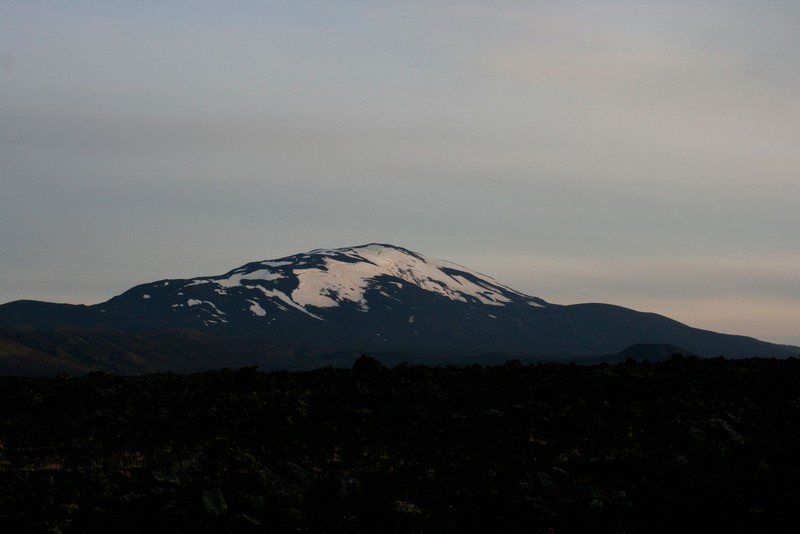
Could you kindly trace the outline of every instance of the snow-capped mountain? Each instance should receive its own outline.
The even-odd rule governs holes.
[[[367,312],[381,308],[401,313],[414,311],[416,306],[403,300],[422,298],[451,301],[465,305],[465,309],[476,309],[487,306],[493,309],[516,305],[542,307],[548,305],[543,300],[525,295],[500,284],[489,277],[453,263],[426,257],[402,248],[379,244],[370,244],[364,246],[336,249],[320,249],[276,260],[250,263],[220,276],[203,277],[186,280],[170,280],[139,286],[112,300],[106,308],[112,307],[121,301],[141,299],[140,307],[162,311],[167,304],[171,312],[191,315],[202,320],[204,325],[229,323],[231,315],[242,320],[242,313],[261,324],[268,324],[286,314],[301,314],[318,321],[333,319],[337,308]],[[409,315],[408,320],[413,324],[415,316]]]
[[[747,338],[698,330],[661,316],[603,304],[561,306],[515,291],[490,277],[453,263],[428,257],[397,246],[374,244],[336,249],[319,249],[283,258],[249,263],[222,275],[158,281],[137,286],[104,303],[92,306],[77,306],[21,301],[0,306],[0,327],[44,329],[59,327],[88,328],[144,335],[188,330],[223,341],[220,346],[236,348],[247,345],[247,355],[263,350],[310,351],[316,354],[353,351],[462,355],[494,353],[528,355],[610,355],[638,343],[662,343],[676,345],[696,354],[711,356],[792,356],[792,349]]]
[[[474,350],[476,332],[483,332],[485,349],[498,346],[501,331],[508,329],[508,321],[518,321],[520,312],[550,306],[544,300],[523,294],[499,283],[490,277],[453,263],[427,257],[403,248],[384,244],[369,244],[362,246],[334,249],[320,249],[279,259],[249,263],[220,276],[201,277],[185,280],[166,280],[138,286],[94,308],[109,319],[125,321],[128,329],[152,328],[159,324],[172,324],[282,343],[300,343],[332,350],[341,348],[365,350]],[[521,349],[522,345],[515,341],[505,349]],[[510,341],[511,331],[503,333]]]

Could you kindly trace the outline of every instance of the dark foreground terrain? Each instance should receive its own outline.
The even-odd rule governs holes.
[[[388,370],[371,358],[361,358],[352,369],[259,373],[252,368],[187,375],[114,376],[98,373],[82,377],[0,378],[0,527],[2,532],[515,532],[796,532],[800,521],[800,362],[796,360],[730,360],[675,357],[665,362],[585,366],[550,364],[434,368],[402,365]]]

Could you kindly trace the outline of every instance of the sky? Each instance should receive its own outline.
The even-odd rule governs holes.
[[[377,242],[389,243],[470,267],[518,290],[557,304],[604,302],[665,315],[696,327],[800,346],[800,3],[793,0],[547,1],[363,1],[9,0],[0,2],[0,303],[21,299],[90,304],[105,301],[135,285],[162,279],[222,274],[245,263],[308,251]]]

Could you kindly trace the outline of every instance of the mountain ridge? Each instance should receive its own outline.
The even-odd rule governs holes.
[[[750,338],[696,329],[663,316],[603,303],[559,305],[519,292],[467,267],[388,244],[372,243],[334,249],[317,249],[272,260],[250,262],[221,275],[162,280],[138,285],[102,303],[86,306],[27,301],[17,301],[0,306],[0,327],[7,329],[26,328],[39,331],[69,328],[157,335],[179,331],[199,331],[213,336],[226,354],[220,354],[219,363],[258,361],[259,365],[269,365],[269,355],[258,355],[258,347],[272,347],[282,354],[297,352],[318,357],[335,353],[421,353],[446,355],[461,354],[557,355],[594,357],[617,353],[634,344],[670,344],[702,356],[747,357],[751,356],[782,357],[797,355],[795,349]],[[275,365],[286,365],[285,358],[275,356]],[[203,357],[203,366],[214,363]],[[169,367],[169,360],[158,363]]]

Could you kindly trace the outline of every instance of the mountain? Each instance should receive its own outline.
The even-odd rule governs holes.
[[[10,342],[73,364],[122,372],[198,369],[256,363],[266,367],[305,367],[337,362],[336,356],[365,352],[393,355],[394,359],[435,362],[474,359],[483,354],[548,357],[570,357],[615,354],[635,344],[661,344],[679,346],[690,353],[706,356],[746,357],[751,356],[783,357],[797,354],[797,349],[763,342],[755,339],[700,330],[658,315],[605,304],[556,305],[505,286],[490,277],[453,263],[428,257],[400,247],[383,244],[369,244],[363,246],[317,250],[273,260],[249,263],[220,276],[163,280],[134,287],[104,303],[90,306],[18,301],[0,306],[0,335]],[[122,345],[128,348],[113,358],[107,355]],[[0,366],[10,358],[0,351]]]

